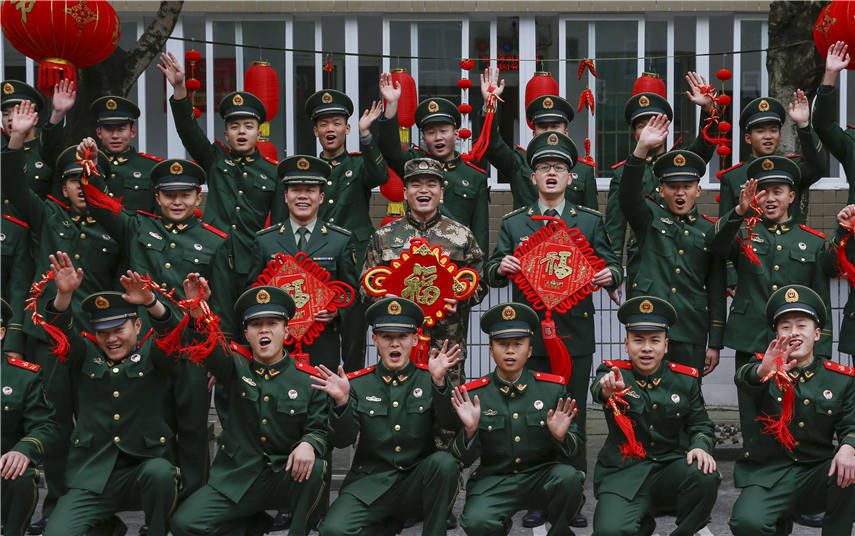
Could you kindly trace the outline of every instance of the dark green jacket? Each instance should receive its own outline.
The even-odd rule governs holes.
[[[496,247],[486,264],[483,275],[491,287],[503,287],[508,285],[510,281],[508,277],[499,275],[498,269],[502,259],[507,255],[511,255],[522,242],[542,228],[544,222],[532,220],[532,216],[541,216],[539,206],[536,203],[509,213],[503,218]],[[614,279],[613,284],[608,290],[612,290],[618,286],[623,278],[620,263],[613,253],[604,230],[600,212],[566,203],[561,217],[569,228],[576,228],[588,241],[597,257],[605,261],[606,267],[611,270]],[[589,295],[566,313],[552,315],[559,333],[571,356],[592,355],[595,348],[594,308],[592,296]],[[533,356],[545,356],[546,352],[539,329],[534,336],[534,345]],[[524,304],[529,302],[516,284],[513,288],[513,300]],[[544,318],[544,310],[538,310],[538,317]]]
[[[128,150],[118,154],[113,154],[102,148],[109,159],[111,170],[110,176],[106,179],[106,187],[111,196],[121,197],[124,208],[132,213],[138,210],[150,212],[155,211],[154,191],[153,184],[150,178],[151,169],[163,159],[157,157],[138,152],[132,147]]]
[[[678,217],[656,199],[644,194],[643,174],[647,164],[642,159],[629,155],[618,194],[621,206],[626,218],[638,239],[638,271],[628,291],[628,297],[651,295],[667,300],[677,309],[678,321],[669,331],[669,339],[700,345],[707,343],[710,348],[722,348],[726,313],[724,260],[714,254],[716,240],[728,241],[729,237],[717,237],[712,219],[699,214],[695,206],[686,217]]]
[[[764,423],[755,419],[765,415],[779,416],[782,409],[781,400],[782,394],[773,379],[763,384],[756,374],[760,360],[741,366],[736,372],[735,379],[737,387],[744,395],[741,402],[743,445],[743,454],[735,464],[734,477],[736,487],[755,485],[770,488],[793,466],[818,464],[829,460],[836,454],[835,435],[839,445],[847,444],[855,448],[855,370],[837,363],[816,358],[808,366],[795,368],[788,373],[792,377],[795,396],[793,420],[788,427],[797,443],[790,452],[773,437],[763,432]]]
[[[831,154],[843,165],[849,186],[848,200],[847,204],[855,203],[855,127],[848,125],[844,132],[837,120],[837,112],[835,104],[837,100],[837,90],[834,86],[819,85],[814,106],[813,126],[816,134]]]
[[[345,448],[357,442],[356,450],[351,467],[343,484],[347,491],[369,506],[403,478],[409,470],[435,451],[434,431],[440,428],[454,430],[461,425],[451,404],[451,388],[447,377],[444,387],[436,387],[426,365],[407,364],[401,371],[391,372],[380,363],[375,367],[370,367],[350,374],[350,395],[347,404],[338,408],[330,401],[331,441],[336,448]]]
[[[608,427],[608,436],[598,455],[594,478],[595,493],[613,493],[632,500],[654,467],[685,458],[688,451],[697,448],[711,454],[715,443],[714,426],[706,411],[701,392],[697,369],[663,361],[657,370],[648,376],[635,372],[630,361],[606,360],[598,368],[590,388],[594,401],[602,404]],[[613,412],[601,395],[600,379],[614,367],[619,367],[625,386],[632,389],[623,397],[629,404],[624,413],[633,421],[636,438],[644,447],[647,455],[644,459],[623,456],[620,450],[627,438],[615,422]]]
[[[848,298],[843,310],[840,327],[838,351],[855,356],[855,287],[843,277],[841,284],[848,286]],[[842,239],[848,235],[849,231],[843,228],[838,224],[828,250],[825,255],[824,263],[827,275],[831,277],[844,276],[839,270],[837,258],[837,249]],[[849,261],[855,263],[855,242],[851,237],[845,244],[845,255]]]
[[[9,181],[20,174],[25,175],[28,186],[40,197],[44,197],[53,191],[52,179],[53,169],[56,161],[63,149],[62,144],[64,125],[53,125],[48,122],[41,128],[38,136],[32,140],[25,142],[22,150],[24,154],[22,162],[23,166],[16,165],[15,173],[8,175],[4,174],[5,191],[9,189]],[[5,131],[0,138],[0,150],[5,154],[8,150],[8,136]],[[4,204],[4,215],[8,207]]]
[[[0,453],[5,454],[10,451],[17,451],[28,457],[32,465],[38,464],[47,451],[55,449],[56,424],[54,420],[54,406],[47,400],[38,365],[14,358],[4,354],[0,366],[3,387],[0,399],[2,406],[2,447]]]

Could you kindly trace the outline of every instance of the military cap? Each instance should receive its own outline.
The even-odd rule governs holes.
[[[419,128],[423,129],[430,124],[437,123],[445,123],[452,124],[456,130],[461,126],[461,115],[456,105],[444,98],[432,98],[422,101],[417,107],[414,114],[415,121]]]
[[[424,158],[415,158],[408,161],[404,167],[404,175],[402,180],[405,185],[411,179],[417,177],[434,177],[441,181],[444,177],[444,171],[441,163],[435,159],[426,157]]]
[[[628,330],[637,331],[666,331],[677,321],[677,312],[673,305],[664,299],[652,296],[637,296],[624,302],[618,309],[618,319]]]
[[[242,293],[235,302],[234,310],[241,317],[244,324],[254,319],[261,318],[282,318],[287,322],[294,316],[296,305],[291,295],[281,288],[274,286],[259,286],[250,288]]]
[[[283,160],[277,167],[277,173],[285,186],[292,185],[315,185],[324,186],[331,172],[331,166],[325,161],[316,157],[305,155],[294,155]]]
[[[365,312],[366,319],[373,329],[373,333],[415,333],[424,321],[424,314],[422,310],[415,302],[404,298],[395,297],[380,300],[371,305]]]
[[[749,164],[747,171],[748,178],[757,180],[759,186],[775,183],[785,183],[794,188],[795,183],[800,177],[800,168],[789,158],[781,156],[769,156],[756,159]]]
[[[258,97],[251,93],[247,92],[236,91],[228,94],[221,100],[218,111],[224,120],[236,119],[249,117],[257,119],[261,123],[266,122],[266,109],[263,103]]]
[[[526,150],[526,155],[527,161],[530,167],[534,168],[537,161],[543,158],[553,158],[565,161],[569,168],[575,167],[578,157],[578,153],[575,144],[571,138],[564,134],[559,132],[544,132],[534,137],[529,143]]]
[[[169,159],[158,163],[152,169],[150,173],[150,178],[155,190],[165,190],[163,191],[197,189],[206,181],[206,173],[201,167],[192,161],[181,159]]]
[[[706,170],[706,162],[699,156],[692,151],[684,150],[673,150],[659,157],[654,164],[653,169],[654,173],[661,182],[698,181],[702,177]]]
[[[481,330],[489,335],[490,339],[498,339],[533,336],[540,321],[536,313],[530,306],[519,303],[507,303],[494,306],[481,315],[480,326]]]
[[[763,123],[773,122],[782,126],[787,116],[787,112],[783,104],[774,98],[762,97],[753,100],[746,105],[743,109],[740,116],[740,127],[744,132],[748,132],[754,126]]]
[[[4,299],[0,298],[0,308],[2,313],[2,317],[0,317],[0,321],[4,324],[12,317],[13,311],[9,303]]]
[[[306,100],[305,107],[306,115],[314,121],[324,116],[331,115],[342,115],[349,118],[353,112],[353,104],[351,99],[343,92],[331,89],[326,89],[314,93]]]
[[[140,110],[135,103],[122,97],[116,96],[104,96],[94,101],[90,107],[91,112],[96,116],[96,123],[98,126],[103,125],[121,125],[135,122],[140,115]]]
[[[138,306],[123,300],[121,292],[109,291],[102,291],[87,296],[81,303],[82,310],[88,313],[92,328],[96,331],[111,329],[121,325],[127,320],[138,317]]]
[[[774,329],[779,318],[786,313],[798,312],[809,316],[815,320],[820,327],[824,325],[826,320],[826,309],[822,298],[811,288],[801,285],[787,285],[772,293],[766,304],[766,316],[770,326]]]
[[[526,116],[529,122],[533,124],[540,122],[553,122],[557,121],[564,122],[568,124],[573,120],[574,116],[573,108],[568,101],[558,96],[552,95],[544,95],[533,100],[526,108]]]
[[[630,126],[636,119],[661,114],[666,115],[669,121],[673,119],[673,112],[671,107],[667,100],[655,93],[639,93],[630,97],[625,106],[625,120]]]
[[[73,145],[68,147],[59,154],[56,165],[54,169],[61,172],[63,181],[71,179],[78,179],[83,172],[83,166],[79,163],[84,157],[77,152],[77,146]],[[97,163],[96,167],[103,177],[110,174],[110,166],[108,157],[103,152],[99,150]]]
[[[4,107],[21,103],[27,101],[31,101],[35,106],[37,113],[45,108],[45,102],[40,92],[31,86],[23,82],[16,80],[7,80],[2,82],[2,96],[0,96],[0,107]]]

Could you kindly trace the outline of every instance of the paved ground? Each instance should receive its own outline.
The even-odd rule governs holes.
[[[732,486],[733,461],[738,453],[738,448],[726,447],[716,451],[718,465],[724,476],[710,524],[697,534],[702,536],[731,534],[726,522],[739,491]],[[600,408],[591,407],[588,412],[588,444],[589,470],[593,471],[596,455],[604,441],[606,432],[605,425]],[[710,409],[711,416],[716,423],[725,426],[733,424],[737,421],[737,411],[725,409]],[[516,536],[520,535],[545,536],[547,532],[546,528],[525,529],[521,527],[522,512],[514,516],[514,525],[510,534]],[[126,512],[119,514],[129,527],[128,536],[134,536],[143,520],[141,512]],[[592,521],[595,504],[590,477],[586,482],[585,493],[587,501],[582,511]],[[662,517],[657,519],[656,535],[668,535],[675,527],[673,517]],[[791,535],[798,536],[819,535],[821,530],[796,525]],[[347,463],[347,452],[338,451],[333,466],[341,466]],[[459,515],[463,508],[465,498],[462,492],[454,506],[454,512]],[[421,534],[420,524],[404,531],[402,535],[415,536]],[[584,529],[574,529],[577,536],[588,536],[592,534],[591,526]],[[451,535],[464,535],[463,531],[459,529],[447,533]],[[277,536],[287,535],[287,530],[269,534]],[[33,519],[41,518],[38,509]]]

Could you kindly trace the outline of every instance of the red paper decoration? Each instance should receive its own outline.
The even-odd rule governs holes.
[[[716,76],[720,81],[726,81],[732,78],[732,73],[730,70],[726,69],[721,69],[717,71]]]
[[[731,131],[732,130],[732,126],[729,122],[725,121],[720,121],[718,126],[719,132],[723,133],[727,133]]]
[[[201,87],[201,83],[198,79],[190,78],[185,81],[185,85],[187,90],[191,92],[198,91]]]
[[[835,0],[825,7],[821,12],[815,23],[813,35],[815,45],[821,56],[826,58],[828,47],[838,41],[845,41],[851,54],[855,47],[855,3],[847,1]],[[855,71],[855,62],[850,61],[847,68]]]
[[[254,61],[251,67],[246,71],[244,81],[244,90],[253,94],[261,100],[265,107],[267,115],[267,121],[272,120],[278,114],[279,100],[279,80],[276,72],[267,61]]]
[[[469,114],[472,110],[472,106],[467,103],[463,103],[458,106],[458,109],[461,114]]]
[[[415,110],[418,105],[418,100],[416,84],[412,76],[408,74],[405,68],[391,69],[391,76],[394,83],[400,84],[401,90],[401,96],[398,102],[398,109],[397,111],[399,126],[405,128],[410,128],[415,123],[414,114]]]
[[[641,93],[653,93],[667,100],[667,88],[665,82],[661,79],[657,73],[647,72],[643,72],[641,76],[636,80],[633,86],[632,95],[637,95]]]
[[[475,64],[474,60],[470,59],[466,59],[462,60],[460,64],[461,69],[466,70],[470,70],[475,67],[474,66]]]
[[[457,82],[457,86],[461,89],[466,90],[472,87],[472,81],[469,79],[461,79]]]
[[[256,146],[262,155],[270,160],[278,161],[277,152],[276,146],[271,142],[266,140],[262,140],[257,142]]]
[[[472,131],[466,128],[461,128],[463,129],[459,129],[458,134],[459,137],[464,140],[470,138],[472,135]]]
[[[527,83],[525,91],[525,104],[526,109],[530,103],[537,98],[546,95],[559,95],[559,86],[557,81],[551,76],[549,72],[543,71],[537,71]]]
[[[201,53],[195,49],[191,49],[185,53],[185,57],[186,61],[191,62],[193,62],[201,60]]]
[[[386,183],[380,186],[380,190],[383,197],[390,201],[396,202],[400,202],[404,201],[404,186],[401,178],[389,167],[389,178]]]

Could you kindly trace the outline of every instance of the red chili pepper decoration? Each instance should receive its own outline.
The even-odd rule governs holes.
[[[587,59],[580,62],[577,74],[578,79],[581,80],[585,70],[589,70],[592,75],[596,78],[599,78],[595,68],[593,59]]]
[[[577,113],[582,111],[582,109],[586,107],[590,109],[591,114],[593,115],[595,111],[595,104],[593,95],[590,89],[586,88],[580,95],[579,105],[577,109]]]

